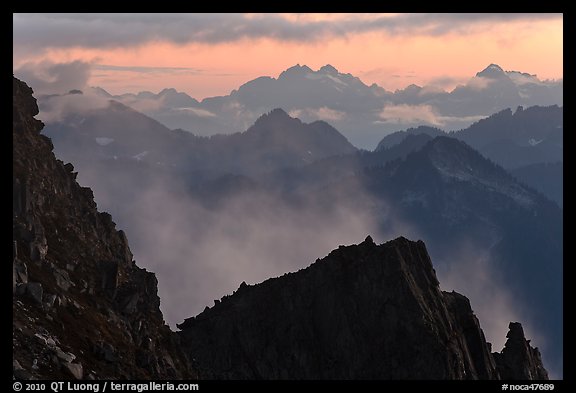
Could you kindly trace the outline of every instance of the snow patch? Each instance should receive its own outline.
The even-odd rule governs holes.
[[[330,75],[325,75],[325,77],[330,79],[338,84],[345,86],[347,86],[347,83],[334,76]]]
[[[337,77],[336,77],[332,75],[309,73],[305,75],[305,78],[310,80],[314,80],[325,79],[323,80],[329,79],[333,81],[342,86],[348,86],[348,84]]]

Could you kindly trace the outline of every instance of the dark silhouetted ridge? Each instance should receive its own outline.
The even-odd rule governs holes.
[[[98,212],[90,189],[78,185],[73,165],[55,159],[51,140],[39,133],[44,124],[33,117],[39,113],[31,88],[14,77],[13,87],[13,372],[16,379],[159,379],[192,378],[197,375],[179,348],[178,339],[164,323],[157,294],[157,281],[154,274],[138,267],[133,260],[125,234],[116,230],[110,214]]]
[[[254,285],[242,284],[235,293],[216,301],[213,307],[179,325],[184,350],[198,361],[204,378],[243,379],[500,379],[500,374],[483,333],[466,297],[456,293],[442,292],[424,243],[401,238],[377,246],[369,236],[360,244],[340,247],[305,269]]]

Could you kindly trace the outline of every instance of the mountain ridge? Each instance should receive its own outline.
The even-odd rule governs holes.
[[[501,67],[493,65],[487,67],[451,90],[430,86],[423,87],[412,85],[392,92],[376,84],[367,85],[358,77],[340,71],[328,64],[315,71],[309,67],[297,65],[284,70],[278,77],[262,76],[246,82],[226,95],[204,98],[196,104],[189,95],[188,106],[184,108],[167,105],[158,98],[151,100],[157,104],[152,106],[143,101],[141,107],[145,113],[167,125],[171,129],[179,128],[210,135],[221,133],[228,134],[247,128],[262,114],[279,107],[305,121],[324,120],[339,130],[357,147],[372,150],[383,135],[400,129],[404,126],[413,127],[420,125],[435,126],[450,130],[462,129],[469,126],[472,122],[508,107],[563,104],[563,81],[541,81],[535,76],[515,71],[503,71]],[[130,104],[139,105],[132,98]]]
[[[179,349],[177,340],[163,320],[155,275],[137,266],[133,259],[125,233],[118,230],[109,213],[98,212],[92,190],[77,184],[73,165],[55,159],[51,140],[39,133],[44,124],[35,118],[38,108],[31,89],[24,83],[13,77],[13,372],[16,379],[130,379],[197,378],[197,373]]]
[[[118,375],[122,378],[139,377],[170,377],[197,376],[196,365],[189,360],[196,352],[179,353],[177,337],[198,342],[191,333],[173,335],[164,324],[156,291],[157,282],[154,276],[135,265],[124,233],[117,231],[109,214],[96,212],[92,191],[78,186],[73,166],[55,160],[50,140],[38,133],[43,125],[32,117],[39,111],[28,87],[14,78],[13,171],[14,256],[13,261],[13,306],[15,313],[14,373],[19,379],[53,374],[68,378],[98,378]],[[427,332],[423,336],[413,335],[415,341],[446,337],[447,320],[461,332],[477,325],[467,300],[459,295],[439,293],[437,280],[424,244],[400,238],[390,243],[384,259],[395,261],[393,272],[401,277],[394,288],[383,289],[410,295],[408,303],[417,307],[397,307],[424,316],[433,324],[421,324],[419,318],[407,318],[408,322],[415,320],[414,331]],[[387,378],[484,378],[497,377],[489,349],[480,331],[476,334],[459,336],[450,348],[434,343],[430,353],[414,352],[414,346],[402,359],[381,359],[385,363],[407,364],[407,368],[391,365],[383,375]],[[325,288],[325,301],[319,302],[318,326],[330,326],[323,313],[340,303],[346,309],[331,309],[336,313],[356,312],[348,299],[337,302],[328,301],[337,287],[355,288],[366,295],[382,282],[372,283],[373,275],[356,270],[354,275],[344,274],[346,269],[366,265],[364,261],[376,261],[380,250],[369,236],[362,245],[339,248],[328,255],[335,261],[321,276],[326,285],[311,285],[308,290],[313,296],[317,288]],[[499,360],[514,378],[544,378],[539,354],[528,346],[523,334],[513,324],[507,347]],[[310,377],[348,375],[363,378],[374,377],[379,369],[376,364],[358,363],[354,356],[337,357],[324,372],[315,359],[303,355],[310,367],[307,371],[286,368],[286,372]],[[455,162],[437,161],[435,145],[455,146],[464,156],[472,150],[461,143],[445,137],[426,142],[421,154],[431,159],[430,163],[443,169],[460,163],[457,153]],[[419,163],[417,151],[404,158],[373,169],[374,173],[392,172],[408,159]],[[446,355],[446,362],[433,365],[422,360],[437,350]],[[280,330],[286,321],[287,312],[276,320],[273,313],[264,313]],[[221,369],[207,366],[203,359],[202,370],[205,376],[220,375]],[[273,364],[263,365],[271,379],[279,376]],[[305,341],[295,359],[311,350],[307,343],[322,340]],[[364,342],[362,353],[370,355],[374,347]],[[258,310],[267,307],[265,297],[256,302]],[[151,338],[155,345],[140,347],[145,337]],[[182,324],[185,332],[196,324],[189,321]],[[295,328],[307,337],[309,326]],[[311,271],[317,271],[328,264],[318,262]],[[335,319],[345,324],[362,318]],[[327,343],[336,336],[327,327]],[[299,308],[309,300],[294,298]],[[348,328],[360,332],[367,326],[353,326]],[[409,359],[419,359],[416,354],[423,357],[410,367]],[[464,362],[454,366],[450,359],[460,359]],[[523,359],[518,370],[514,359]],[[228,342],[224,330],[219,339]],[[234,351],[245,351],[245,346],[239,345]],[[368,305],[378,300],[368,296]],[[384,274],[377,263],[374,271]],[[240,368],[239,376],[246,372],[255,372]],[[320,353],[329,353],[327,344]],[[288,120],[286,113],[276,112],[281,116]],[[297,272],[286,277],[301,277]],[[221,308],[222,301],[211,310]],[[88,256],[82,248],[91,249]],[[354,284],[355,278],[360,278],[359,285]],[[91,332],[100,329],[101,335]],[[277,364],[286,361],[276,358]],[[445,310],[435,314],[432,310]]]
[[[527,347],[526,341],[517,328],[511,335],[518,344],[507,346],[500,363],[496,362],[467,298],[455,292],[441,292],[425,246],[421,241],[412,242],[402,237],[377,246],[369,235],[361,244],[341,247],[304,269],[249,286],[244,283],[233,294],[216,301],[214,306],[178,325],[185,350],[195,355],[205,378],[246,379],[500,379],[499,364],[506,364],[506,376],[547,379],[547,374],[541,363],[538,350]],[[515,364],[507,359],[525,359]]]

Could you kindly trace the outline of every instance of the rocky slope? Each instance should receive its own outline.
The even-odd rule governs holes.
[[[33,117],[39,112],[31,88],[15,78],[13,84],[13,376],[19,379],[157,379],[171,378],[283,379],[547,379],[538,350],[530,346],[519,323],[511,323],[506,346],[500,354],[492,354],[466,297],[441,291],[424,244],[402,238],[377,246],[369,237],[360,245],[341,247],[308,268],[253,286],[241,285],[238,291],[215,302],[215,306],[181,324],[182,332],[174,333],[165,325],[160,311],[156,277],[135,264],[124,233],[116,230],[110,214],[97,212],[91,189],[78,186],[73,166],[55,159],[51,141],[39,133],[43,125]]]
[[[51,141],[39,133],[44,124],[33,117],[39,113],[31,88],[14,77],[13,82],[13,374],[18,379],[98,379],[102,378],[127,379],[194,378],[196,373],[179,349],[178,339],[164,323],[157,294],[157,281],[154,274],[138,267],[134,262],[124,232],[116,230],[110,214],[98,212],[91,189],[78,186],[73,166],[55,158]]]
[[[198,359],[202,377],[230,379],[454,379],[547,378],[538,350],[530,347],[519,324],[512,324],[508,343],[501,354],[493,354],[466,297],[454,292],[450,293],[441,291],[424,243],[400,238],[378,246],[368,237],[362,244],[339,248],[305,269],[252,286],[243,283],[234,294],[215,301],[215,306],[179,325],[181,338],[186,352]]]

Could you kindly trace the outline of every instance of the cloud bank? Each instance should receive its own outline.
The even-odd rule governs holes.
[[[77,47],[100,48],[113,48],[135,46],[157,41],[170,42],[176,44],[201,43],[213,44],[239,41],[243,39],[269,39],[296,42],[312,42],[335,37],[346,38],[353,34],[373,32],[381,32],[393,35],[406,34],[439,36],[452,33],[467,34],[475,31],[487,23],[562,19],[562,14],[543,13],[539,14],[501,14],[479,13],[449,14],[414,14],[338,15],[315,18],[301,18],[277,14],[95,14],[13,14],[14,46],[38,49]]]

